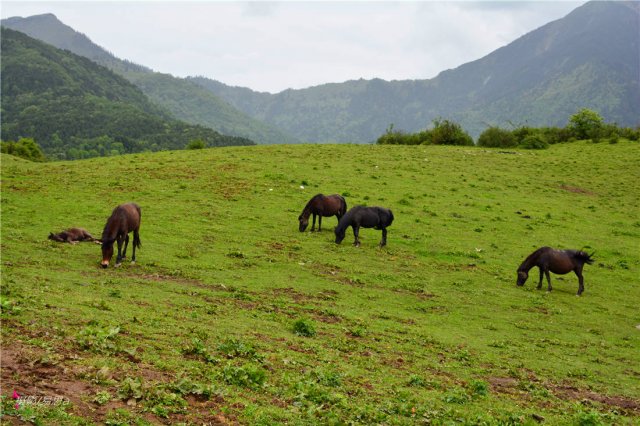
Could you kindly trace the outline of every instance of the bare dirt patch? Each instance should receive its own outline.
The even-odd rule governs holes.
[[[191,395],[185,396],[188,406],[185,414],[173,414],[167,419],[160,418],[152,414],[140,412],[134,407],[128,406],[126,402],[115,399],[103,405],[96,404],[93,400],[98,391],[107,391],[113,396],[117,395],[117,386],[113,385],[105,386],[94,383],[88,378],[96,376],[94,369],[77,363],[83,359],[84,353],[75,353],[71,344],[48,351],[38,347],[28,345],[19,339],[3,338],[2,347],[0,354],[2,368],[0,372],[1,395],[11,398],[14,391],[23,397],[46,398],[70,405],[66,412],[100,424],[105,421],[110,411],[120,408],[135,412],[154,424],[172,424],[178,422],[185,422],[201,424],[226,425],[237,424],[236,419],[220,414],[220,408],[224,401],[221,396],[210,399],[197,398]],[[136,364],[136,375],[146,383],[166,383],[173,379],[168,374],[158,371],[147,365]],[[124,375],[116,371],[110,371],[107,378],[118,382],[124,379]],[[21,424],[19,419],[6,415],[2,420],[3,424]]]
[[[606,395],[584,389],[580,389],[574,386],[566,384],[554,385],[549,384],[545,385],[534,377],[529,377],[533,381],[546,388],[554,394],[557,398],[567,401],[588,401],[600,403],[608,407],[615,408],[623,411],[627,413],[640,414],[640,401],[625,397]],[[512,395],[516,395],[522,398],[526,398],[527,393],[519,388],[519,380],[511,377],[489,377],[487,380],[491,386],[492,390],[497,393]]]
[[[591,196],[596,195],[595,193],[586,189],[574,186],[572,186],[563,184],[558,187],[561,189],[569,192],[578,194],[591,195]]]
[[[568,385],[559,385],[551,388],[552,392],[559,398],[565,400],[576,400],[581,401],[586,400],[600,403],[610,407],[616,407],[630,413],[640,414],[640,401],[625,397],[619,396],[610,396],[587,390],[581,389]]]

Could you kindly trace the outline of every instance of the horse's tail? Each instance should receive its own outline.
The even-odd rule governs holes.
[[[589,254],[583,251],[580,251],[576,253],[576,257],[585,263],[589,264],[593,263],[595,259],[593,257],[595,254],[595,252]]]
[[[139,235],[139,225],[141,221],[141,207],[134,203],[134,205],[137,211],[139,216],[139,220],[138,229],[135,230],[134,235],[133,243],[136,248],[141,248],[141,241]]]
[[[347,211],[347,205],[346,201],[343,196],[339,195],[341,202],[342,200],[342,205],[339,213],[341,217],[345,215]]]
[[[135,248],[141,248],[141,241],[139,236],[139,232],[136,230],[134,233],[133,243]]]

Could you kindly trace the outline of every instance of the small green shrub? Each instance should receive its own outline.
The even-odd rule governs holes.
[[[446,394],[442,397],[443,402],[453,404],[464,404],[468,403],[471,399],[469,395],[461,389],[455,389],[451,392]]]
[[[46,161],[46,158],[39,145],[31,138],[22,138],[15,142],[1,142],[1,152],[4,153],[20,157],[29,161],[42,162]]]
[[[230,359],[239,357],[244,358],[249,358],[259,360],[263,357],[259,356],[256,351],[252,346],[241,341],[237,339],[227,339],[217,347],[218,351],[222,352],[226,357]]]
[[[574,417],[575,423],[578,426],[598,426],[607,424],[604,420],[603,416],[598,412],[594,410],[588,411],[581,411],[577,413]]]
[[[538,134],[531,134],[523,139],[519,146],[526,149],[547,149],[549,146],[542,136]]]
[[[311,337],[315,336],[316,332],[314,323],[311,320],[302,318],[297,320],[293,323],[293,332],[297,335],[305,337]]]
[[[186,147],[188,150],[202,149],[206,148],[206,145],[204,141],[200,140],[192,140],[191,143],[190,141]]]
[[[335,371],[327,371],[317,370],[313,372],[312,371],[311,376],[315,378],[316,382],[322,385],[330,387],[339,387],[342,383],[342,375]]]
[[[417,375],[412,375],[409,380],[407,384],[412,387],[425,387],[427,386],[427,382],[421,377]]]
[[[214,357],[210,354],[203,341],[199,338],[196,337],[192,339],[191,344],[183,348],[182,351],[183,354],[193,356],[202,359],[208,363],[217,363],[220,361]]]
[[[241,367],[230,365],[225,366],[222,372],[222,379],[228,384],[254,389],[261,387],[266,383],[266,372],[261,368],[257,366],[247,364]]]
[[[95,402],[99,405],[104,405],[111,401],[112,397],[110,393],[107,391],[98,391],[95,396],[93,400]]]
[[[364,337],[367,333],[367,331],[365,327],[359,325],[354,327],[349,330],[349,334],[353,337]]]
[[[138,400],[142,399],[144,395],[144,391],[142,381],[139,377],[131,378],[133,377],[126,377],[121,383],[118,389],[118,398],[122,400],[129,400],[131,399]]]
[[[488,385],[486,382],[479,380],[472,380],[469,385],[469,388],[474,396],[484,396],[488,394],[489,392]]]
[[[22,309],[14,300],[10,300],[0,296],[0,314],[4,315],[9,314],[14,315],[19,313]]]
[[[491,147],[508,148],[517,146],[517,142],[516,138],[511,131],[492,126],[488,128],[479,135],[478,142],[479,146],[487,147]]]
[[[438,145],[457,145],[472,146],[474,145],[473,140],[469,134],[461,128],[461,125],[452,121],[444,119],[437,119],[433,121],[434,128],[431,131],[431,143]]]
[[[81,348],[95,353],[112,354],[118,351],[116,338],[121,329],[118,327],[113,327],[101,328],[96,325],[89,325],[82,330],[76,339]]]
[[[578,139],[596,139],[601,137],[604,129],[604,121],[600,114],[592,110],[583,107],[581,110],[571,116],[567,127],[570,131],[572,135]]]

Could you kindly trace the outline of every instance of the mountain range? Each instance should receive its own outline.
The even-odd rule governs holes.
[[[640,2],[593,2],[585,4],[561,19],[550,23],[477,60],[443,72],[433,79],[406,81],[360,80],[337,84],[328,84],[301,90],[289,90],[273,95],[254,92],[244,88],[231,87],[217,81],[199,77],[192,80],[254,117],[282,128],[301,140],[318,141],[332,140],[365,142],[376,139],[392,123],[396,129],[415,131],[423,129],[439,117],[456,120],[475,137],[489,125],[565,126],[571,114],[584,107],[596,110],[608,121],[627,126],[640,126]]]
[[[437,118],[453,119],[475,137],[488,126],[565,126],[570,115],[582,108],[594,109],[608,121],[624,126],[638,126],[640,122],[640,5],[636,2],[611,2],[591,1],[577,8],[563,18],[549,23],[480,59],[440,73],[436,78],[421,80],[387,81],[377,79],[332,83],[299,90],[288,90],[275,94],[257,92],[247,88],[229,86],[221,82],[203,77],[180,78],[153,72],[148,68],[118,59],[50,15],[4,19],[1,25],[16,29],[60,48],[68,49],[110,68],[136,85],[153,101],[181,120],[213,128],[223,133],[247,137],[260,143],[329,142],[369,142],[375,140],[392,124],[398,129],[412,132],[426,128]]]
[[[14,17],[2,20],[2,26],[22,32],[36,39],[87,58],[121,75],[137,86],[153,101],[171,113],[174,117],[189,123],[209,127],[221,133],[250,139],[258,143],[268,144],[281,143],[298,143],[295,138],[236,109],[223,99],[205,90],[192,82],[166,74],[155,72],[144,66],[118,58],[103,48],[95,44],[85,35],[76,31],[60,21],[51,13],[24,18]]]
[[[182,149],[193,141],[201,141],[200,145],[209,146],[247,145],[254,144],[250,139],[223,135],[207,127],[190,124],[177,120],[168,112],[154,103],[137,87],[121,76],[83,57],[36,40],[20,32],[1,27],[2,64],[2,96],[1,100],[2,116],[2,140],[15,141],[21,138],[33,138],[50,157],[58,159],[73,159],[127,153],[173,149]]]

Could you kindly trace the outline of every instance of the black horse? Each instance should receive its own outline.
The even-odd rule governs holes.
[[[307,203],[298,219],[300,232],[304,232],[308,225],[310,215],[313,215],[313,221],[311,231],[315,231],[316,215],[319,219],[318,231],[321,230],[322,217],[337,216],[338,221],[343,217],[347,210],[347,205],[345,199],[341,196],[337,194],[326,196],[322,194],[317,194]]]
[[[360,243],[358,237],[360,227],[377,229],[382,231],[382,239],[380,243],[380,248],[386,245],[387,232],[386,228],[392,224],[394,217],[390,209],[379,207],[373,207],[355,206],[346,213],[340,220],[338,225],[335,229],[336,243],[340,244],[345,237],[346,229],[351,225],[355,238],[354,245],[359,247]]]
[[[97,241],[89,232],[82,228],[70,228],[66,230],[56,234],[50,232],[48,239],[55,241],[62,242],[67,242],[73,244],[84,241]]]
[[[133,203],[118,205],[113,211],[106,224],[103,231],[101,240],[102,244],[102,258],[101,267],[107,268],[113,255],[113,245],[117,240],[118,252],[115,267],[121,264],[122,259],[126,257],[126,252],[129,240],[129,233],[133,231],[133,251],[131,263],[135,263],[135,254],[136,248],[141,248],[141,243],[139,235],[139,230],[141,218],[141,209],[137,204]],[[124,243],[124,251],[121,251],[123,241]]]
[[[588,254],[584,251],[572,250],[558,250],[548,247],[542,247],[535,251],[525,259],[518,269],[517,286],[523,286],[527,279],[529,270],[536,266],[539,268],[540,277],[537,289],[542,287],[543,274],[546,275],[548,283],[548,291],[552,290],[550,278],[550,272],[557,274],[565,274],[573,271],[579,279],[579,287],[577,295],[581,295],[584,290],[584,282],[582,274],[584,263],[593,264],[593,254]]]

